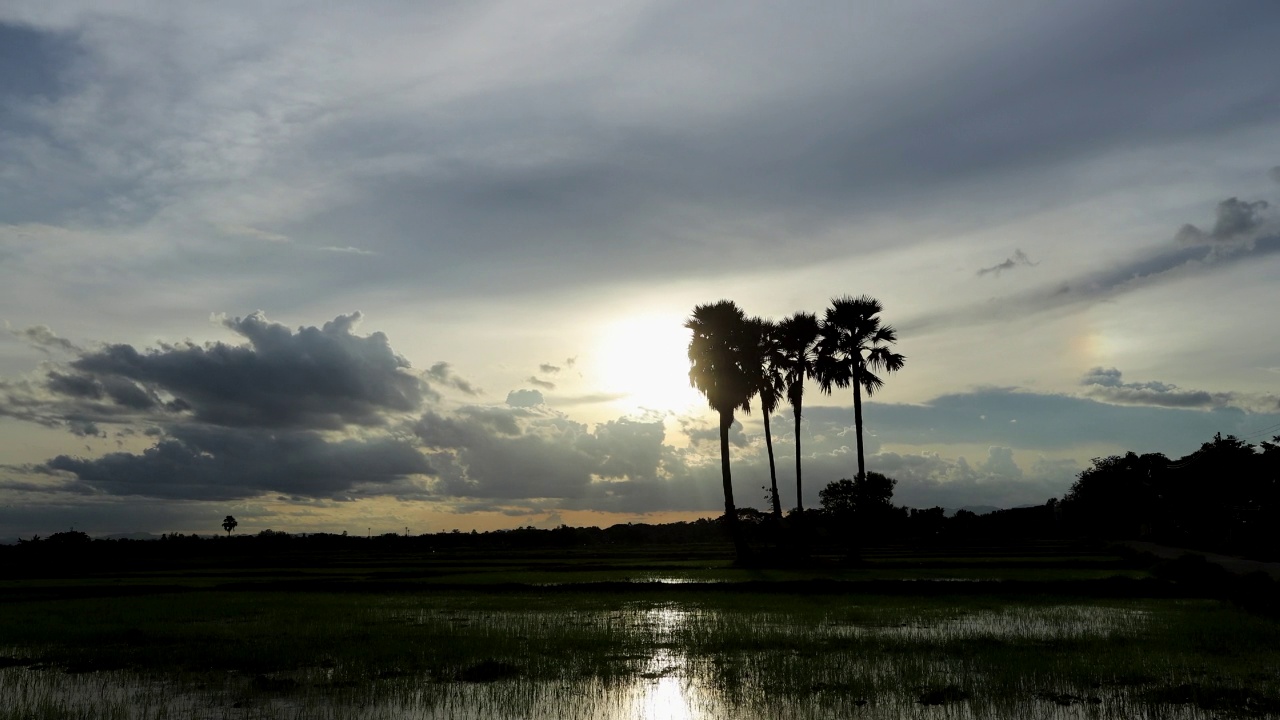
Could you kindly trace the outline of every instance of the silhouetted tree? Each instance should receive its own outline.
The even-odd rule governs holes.
[[[91,537],[82,531],[70,530],[51,534],[46,541],[49,544],[57,546],[81,546],[86,545],[91,542]]]
[[[755,343],[755,355],[753,365],[757,373],[755,380],[755,389],[760,399],[770,473],[772,510],[776,519],[781,520],[782,510],[778,490],[775,461],[772,440],[770,417],[780,403],[785,387],[781,371],[782,362],[776,338],[777,325],[767,319],[753,318],[748,321]]]
[[[795,454],[797,499],[796,509],[803,511],[802,490],[801,426],[804,384],[807,378],[815,373],[816,347],[820,334],[820,326],[815,315],[811,313],[798,312],[778,323],[776,334],[779,369],[783,376],[787,397],[793,411],[795,426]]]
[[[231,533],[238,525],[237,520],[232,516],[228,514],[222,523],[223,528],[229,537]]]
[[[893,490],[897,481],[874,471],[869,473],[853,480],[845,479],[830,483],[819,492],[823,513],[832,520],[835,533],[848,539],[869,540],[884,536],[907,519],[907,510],[894,507],[892,503]]]
[[[884,507],[891,507],[893,491],[897,481],[880,473],[870,472],[865,476],[854,480],[844,479],[830,483],[819,492],[823,510],[834,515],[851,515],[874,512]]]
[[[730,464],[729,435],[736,410],[750,411],[749,400],[756,393],[755,340],[744,312],[733,301],[724,300],[714,303],[696,306],[685,327],[693,332],[687,354],[692,365],[689,374],[691,385],[706,396],[710,407],[719,414],[719,430],[723,489],[725,501],[725,518],[739,558],[744,558],[746,553],[733,496]]]
[[[1151,534],[1157,513],[1168,513],[1171,503],[1176,503],[1176,498],[1166,495],[1171,489],[1162,479],[1169,462],[1162,454],[1139,455],[1130,452],[1123,456],[1118,455],[1093,459],[1091,467],[1082,471],[1062,500],[1064,510],[1071,522],[1089,534],[1108,537],[1138,537]]]
[[[822,336],[819,342],[817,367],[820,386],[824,392],[831,393],[834,387],[853,386],[858,470],[858,477],[865,477],[865,466],[861,393],[864,389],[869,397],[884,384],[876,372],[895,372],[905,365],[905,356],[891,351],[888,346],[896,342],[896,332],[890,325],[882,325],[878,316],[882,309],[881,302],[864,294],[858,297],[844,296],[833,299],[832,306],[827,309],[821,327]]]

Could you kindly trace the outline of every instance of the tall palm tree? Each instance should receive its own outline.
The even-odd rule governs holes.
[[[813,313],[798,312],[778,323],[776,335],[778,351],[779,369],[782,374],[788,400],[793,410],[795,425],[795,453],[797,500],[797,509],[803,511],[801,471],[801,423],[804,385],[806,378],[815,375],[816,346],[820,336],[820,324]]]
[[[745,546],[739,527],[731,479],[729,444],[729,434],[736,410],[750,411],[749,400],[757,391],[755,362],[756,344],[755,335],[743,311],[733,301],[724,300],[696,307],[684,326],[693,332],[687,353],[692,365],[689,374],[691,385],[707,396],[709,406],[719,414],[722,479],[725,502],[725,515],[739,560],[745,557]]]
[[[769,320],[760,318],[751,318],[749,322],[755,344],[755,354],[753,366],[756,372],[755,383],[755,390],[760,399],[770,471],[772,508],[776,518],[780,520],[782,516],[781,504],[778,490],[774,452],[773,450],[770,417],[780,404],[785,388],[781,370],[781,358],[776,338],[777,324]]]
[[[822,391],[830,394],[833,387],[853,386],[858,468],[858,478],[866,477],[864,451],[861,391],[865,390],[868,397],[884,385],[877,372],[895,372],[905,365],[905,356],[891,351],[888,346],[896,342],[896,331],[889,325],[882,325],[878,316],[883,308],[879,301],[867,295],[852,297],[847,295],[832,299],[832,305],[825,312],[818,349],[817,374]]]

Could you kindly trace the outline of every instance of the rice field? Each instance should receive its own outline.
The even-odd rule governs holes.
[[[303,718],[1021,718],[1203,718],[1280,716],[1280,624],[1214,599],[1102,598],[1045,595],[845,594],[691,590],[672,594],[652,585],[603,593],[586,584],[557,591],[360,593],[216,591],[203,590],[137,596],[8,601],[0,605],[0,719]]]

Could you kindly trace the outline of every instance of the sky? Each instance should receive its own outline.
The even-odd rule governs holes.
[[[1222,431],[1258,443],[1280,433],[1280,211],[1280,4],[1258,0],[1203,2],[800,2],[612,0],[323,3],[7,0],[0,16],[0,538],[57,532],[216,532],[231,513],[243,532],[417,532],[690,520],[723,510],[715,416],[688,382],[686,320],[696,305],[729,298],[756,317],[823,311],[836,295],[876,296],[907,360],[864,408],[868,468],[898,479],[895,502],[915,507],[1031,504],[1062,496],[1093,458],[1131,451],[1183,456]],[[805,507],[825,484],[856,473],[851,397],[809,385],[801,431]],[[733,427],[732,461],[737,504],[764,509],[769,474],[759,408]],[[795,507],[795,421],[786,406],[771,418],[783,505]]]

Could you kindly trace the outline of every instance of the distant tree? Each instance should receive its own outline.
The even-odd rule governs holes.
[[[870,472],[864,477],[860,477],[853,480],[843,479],[830,483],[820,491],[821,506],[825,512],[840,517],[868,517],[892,508],[893,491],[897,481],[880,473]]]
[[[238,525],[237,521],[232,515],[227,515],[222,523],[223,528],[229,537],[231,533]]]
[[[77,546],[87,544],[91,542],[91,538],[85,533],[81,531],[71,530],[51,534],[45,542],[55,545],[64,546]]]
[[[725,517],[739,559],[745,559],[746,550],[734,501],[730,466],[729,435],[736,410],[750,411],[750,399],[756,392],[756,377],[758,373],[754,366],[755,342],[744,313],[733,301],[724,300],[696,307],[684,326],[693,332],[687,353],[691,363],[690,384],[706,396],[710,407],[718,413],[721,456],[722,481],[725,504]]]
[[[795,426],[796,510],[803,510],[802,491],[801,423],[804,387],[806,379],[815,373],[816,346],[820,336],[820,326],[815,315],[811,313],[798,312],[778,323],[776,334],[779,369],[782,374],[788,400],[793,412]]]
[[[879,301],[869,296],[864,295],[858,297],[844,296],[833,299],[832,306],[827,309],[821,326],[822,336],[819,342],[817,367],[820,386],[829,395],[835,387],[853,387],[857,451],[858,477],[866,475],[863,436],[862,403],[861,395],[864,390],[869,397],[884,384],[876,372],[896,372],[905,365],[905,356],[891,351],[888,346],[896,342],[896,332],[892,326],[882,324],[878,316],[883,308]]]
[[[1161,454],[1138,455],[1130,451],[1126,454],[1093,459],[1091,467],[1082,471],[1062,500],[1063,511],[1071,523],[1088,534],[1114,538],[1139,537],[1150,534],[1158,519],[1170,520],[1179,513],[1173,509],[1179,504],[1176,488],[1164,480],[1170,462]]]

